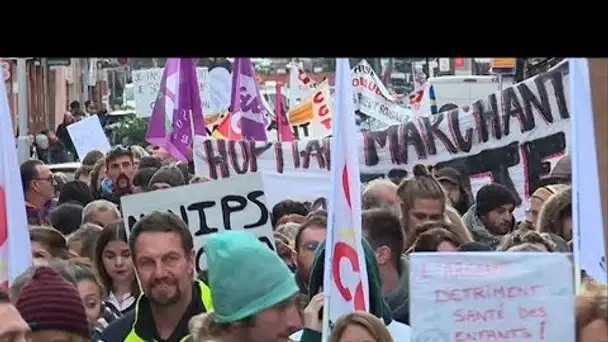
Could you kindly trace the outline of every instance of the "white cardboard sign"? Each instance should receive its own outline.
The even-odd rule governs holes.
[[[78,157],[81,159],[89,152],[93,150],[98,150],[105,154],[111,149],[110,145],[97,115],[93,115],[71,124],[67,128],[69,134],[75,146]]]
[[[456,342],[477,341],[575,341],[574,310],[573,267],[565,253],[470,252],[446,253],[414,253],[410,255],[410,308],[411,326],[414,334],[412,341]]]
[[[207,266],[204,248],[207,237],[212,234],[228,230],[249,230],[271,248],[275,249],[273,233],[261,174],[251,174],[229,179],[189,185],[122,197],[121,206],[124,221],[128,231],[141,217],[154,211],[170,211],[179,216],[188,224],[190,231],[194,238],[194,246],[197,253],[197,260],[196,265],[197,271],[206,270]]]

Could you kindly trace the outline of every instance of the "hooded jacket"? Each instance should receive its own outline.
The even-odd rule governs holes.
[[[477,213],[477,205],[473,204],[465,214],[463,218],[465,225],[470,232],[474,240],[475,241],[486,245],[495,250],[500,243],[504,235],[496,235],[489,231]],[[515,225],[511,228],[511,232],[514,229]]]
[[[392,336],[395,341],[409,341],[411,336],[411,328],[407,325],[398,322],[393,320],[391,310],[387,303],[384,301],[381,290],[381,281],[380,274],[373,250],[367,241],[364,239],[362,240],[368,276],[369,300],[369,305],[370,313],[383,320]],[[325,253],[326,249],[325,242],[322,242],[316,250],[309,285],[309,300],[319,292],[319,288],[323,285]],[[294,333],[290,338],[292,341],[309,342],[321,342],[322,338],[322,334],[316,331],[305,329],[303,331]]]
[[[562,211],[572,204],[572,191],[571,186],[551,196],[545,203],[544,203],[539,215],[537,223],[537,230],[542,233],[545,232],[559,235],[564,238],[561,228],[560,216]]]

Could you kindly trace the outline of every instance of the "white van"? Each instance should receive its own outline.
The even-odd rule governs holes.
[[[432,77],[427,80],[428,84],[433,86],[435,95],[438,112],[441,112],[455,108],[473,104],[474,102],[500,90],[499,85],[498,76],[493,76],[467,75],[469,76],[448,76]],[[512,84],[512,78],[504,77],[502,86],[504,88]],[[429,101],[430,106],[430,100],[427,93],[423,102]]]

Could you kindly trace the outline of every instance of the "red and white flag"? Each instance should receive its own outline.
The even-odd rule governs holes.
[[[358,155],[359,147],[357,143],[358,132],[355,121],[351,70],[348,58],[338,58],[336,66],[336,87],[335,110],[332,117],[331,165],[331,192],[329,200],[329,214],[324,273],[324,324],[323,335],[325,341],[329,337],[331,329],[340,316],[356,311],[369,311],[368,278],[362,242],[361,219],[361,191]]]
[[[0,124],[0,161],[0,287],[6,288],[12,281],[32,264],[29,234],[25,209],[25,204],[14,137],[12,130],[12,123],[5,83],[0,80]]]

